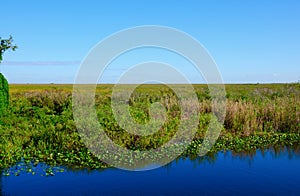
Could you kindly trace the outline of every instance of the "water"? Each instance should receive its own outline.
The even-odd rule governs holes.
[[[167,166],[154,170],[139,172],[132,172],[116,169],[108,169],[100,171],[91,171],[83,170],[77,171],[67,170],[61,173],[59,172],[53,176],[47,177],[38,174],[23,173],[18,176],[2,176],[2,194],[7,195],[115,195],[201,195],[205,194],[210,195],[232,194],[237,195],[300,195],[300,155],[294,151],[289,151],[285,150],[279,153],[275,153],[274,150],[258,151],[250,155],[235,155],[229,152],[225,153],[220,152],[213,157],[205,160],[200,159],[190,160],[189,158],[176,160]]]

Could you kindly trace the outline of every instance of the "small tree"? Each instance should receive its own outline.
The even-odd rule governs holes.
[[[4,52],[10,49],[14,51],[18,48],[17,47],[16,45],[13,45],[13,39],[11,35],[9,38],[10,39],[1,39],[1,36],[0,39],[0,64],[3,59],[3,57],[2,57]]]
[[[8,83],[5,77],[0,72],[0,110],[7,107],[9,103],[9,88]],[[1,36],[0,39],[0,64],[3,58],[3,53],[8,50],[10,49],[14,51],[15,49],[16,51],[17,47],[16,45],[13,45],[13,39],[11,35],[9,38],[10,39],[1,39]]]

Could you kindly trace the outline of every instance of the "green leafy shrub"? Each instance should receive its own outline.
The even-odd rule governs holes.
[[[8,83],[5,77],[0,73],[0,110],[2,110],[2,109],[7,107],[9,103],[9,88]]]

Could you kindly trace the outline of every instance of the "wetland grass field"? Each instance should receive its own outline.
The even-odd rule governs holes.
[[[62,165],[66,167],[96,169],[110,167],[101,161],[90,152],[82,142],[74,122],[72,108],[72,85],[61,85],[51,84],[47,85],[13,84],[10,87],[10,106],[5,110],[1,111],[0,122],[0,170],[8,168],[22,160],[35,164],[40,163],[45,163],[52,166]],[[256,149],[266,149],[272,147],[288,146],[296,150],[300,150],[300,83],[291,84],[225,84],[227,94],[226,115],[221,133],[216,143],[210,151],[211,154],[221,151],[244,152],[250,152]],[[174,135],[180,122],[180,110],[177,97],[172,90],[165,86],[156,84],[141,85],[134,92],[129,101],[131,115],[140,123],[147,123],[149,119],[149,107],[151,103],[160,102],[166,107],[167,119],[163,126],[154,134],[149,136],[139,136],[128,133],[120,127],[114,118],[110,104],[113,85],[97,85],[95,97],[95,102],[98,119],[108,136],[116,143],[125,148],[138,151],[154,149],[169,141]],[[206,133],[211,116],[211,99],[207,85],[193,85],[199,101],[200,118],[197,131],[193,140],[182,156],[195,157]]]

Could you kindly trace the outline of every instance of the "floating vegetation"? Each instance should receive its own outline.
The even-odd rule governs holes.
[[[23,159],[21,159],[21,161],[14,165],[9,168],[7,168],[2,171],[2,175],[4,176],[8,176],[12,175],[17,176],[24,174],[28,174],[46,176],[53,176],[57,173],[66,171],[64,167],[55,166],[51,166],[43,163],[41,163],[37,160],[33,161],[26,161]]]

